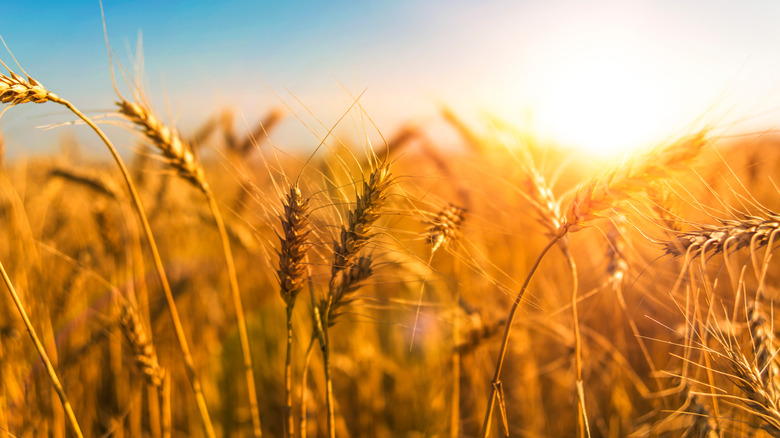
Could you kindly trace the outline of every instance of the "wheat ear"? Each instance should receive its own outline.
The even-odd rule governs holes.
[[[295,432],[292,405],[292,352],[293,330],[292,323],[293,311],[297,296],[300,292],[304,284],[307,271],[305,263],[306,253],[308,249],[309,222],[308,199],[303,197],[299,188],[295,186],[291,187],[284,203],[284,212],[281,218],[283,235],[279,237],[281,242],[281,248],[279,252],[279,266],[277,273],[280,286],[280,294],[286,305],[287,345],[285,368],[285,426],[286,436],[291,438],[295,436]]]
[[[450,203],[438,212],[431,222],[426,239],[428,243],[432,245],[431,253],[435,252],[440,248],[445,247],[459,238],[462,224],[465,220],[467,210]]]
[[[634,160],[619,168],[594,178],[577,192],[566,211],[558,231],[562,235],[568,232],[575,232],[585,227],[592,221],[603,216],[603,214],[623,202],[633,198],[647,189],[648,183],[671,177],[677,172],[688,169],[700,154],[707,142],[705,132],[701,132]]]
[[[676,257],[683,255],[689,252],[694,253],[698,252],[716,254],[737,250],[749,246],[754,250],[765,246],[774,241],[776,233],[780,232],[780,215],[768,212],[762,216],[745,216],[739,220],[721,220],[721,225],[697,225],[697,230],[685,232],[677,232],[674,239],[664,244],[666,252]]]
[[[175,129],[170,128],[159,120],[146,105],[127,101],[123,99],[118,102],[119,112],[140,129],[143,134],[157,147],[168,160],[169,165],[174,169],[184,178],[206,193],[209,189],[202,168],[196,159],[189,144],[183,141]]]

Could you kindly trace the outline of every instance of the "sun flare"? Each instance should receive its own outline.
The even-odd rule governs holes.
[[[664,116],[662,90],[640,69],[622,61],[613,54],[606,53],[594,54],[590,53],[570,58],[556,66],[539,86],[538,102],[534,114],[534,120],[540,134],[568,146],[581,148],[594,155],[606,158],[624,154],[630,150],[645,146],[659,136],[659,126]]]

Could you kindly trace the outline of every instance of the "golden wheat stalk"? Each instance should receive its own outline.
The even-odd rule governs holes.
[[[334,243],[334,262],[332,266],[331,283],[338,281],[339,273],[349,269],[355,262],[360,251],[368,242],[373,235],[371,229],[375,221],[379,218],[381,208],[385,204],[392,181],[389,165],[381,165],[372,172],[368,181],[363,182],[363,194],[357,197],[355,209],[349,212],[348,226],[341,229],[340,242]]]
[[[75,435],[79,438],[83,437],[80,427],[51,361],[48,356],[43,345],[38,336],[8,275],[2,263],[0,261],[0,273],[22,319],[24,323],[36,349],[45,365],[47,373],[58,396],[62,404],[71,427]]]
[[[357,197],[355,208],[348,213],[348,225],[342,227],[339,241],[334,243],[334,261],[332,265],[328,293],[320,302],[315,315],[319,315],[321,321],[314,321],[323,352],[323,367],[325,372],[328,437],[335,438],[335,417],[333,401],[332,381],[330,374],[330,353],[329,330],[346,305],[353,301],[352,294],[371,274],[371,258],[358,256],[360,252],[374,235],[371,229],[378,218],[387,199],[388,193],[393,181],[388,164],[384,163],[375,168],[371,173],[368,181],[364,181],[362,193]]]
[[[158,401],[162,408],[163,418],[159,419],[161,428],[170,423],[172,418],[164,416],[170,415],[169,396],[165,394],[164,386],[168,378],[166,371],[159,365],[157,353],[138,312],[135,305],[130,300],[122,300],[119,322],[124,336],[131,348],[136,365],[147,383],[153,387],[157,393]]]
[[[174,324],[174,328],[184,357],[186,370],[195,395],[204,430],[209,438],[215,437],[215,433],[209,416],[199,380],[195,372],[194,365],[184,333],[161,258],[140,198],[128,170],[113,144],[101,129],[70,102],[45,89],[40,83],[27,76],[26,81],[14,73],[0,60],[0,64],[8,68],[10,76],[0,74],[0,98],[3,103],[10,103],[14,105],[31,102],[38,103],[51,102],[63,105],[90,127],[99,137],[109,150],[123,177],[142,225],[151,250],[157,274],[164,292]]]
[[[12,71],[0,60],[0,62],[8,71],[10,76],[0,74],[0,102],[4,104],[11,104],[11,106],[27,103],[44,103],[57,97],[55,94],[51,93],[42,85],[31,77],[27,76],[26,80]]]
[[[309,247],[308,238],[310,232],[309,225],[308,199],[303,197],[299,188],[295,186],[291,187],[284,203],[284,212],[281,217],[283,236],[279,236],[281,243],[279,254],[279,266],[277,274],[280,285],[280,293],[286,305],[287,345],[285,368],[285,428],[286,436],[291,437],[295,436],[292,401],[292,352],[293,330],[292,321],[294,305],[306,279],[307,267],[305,263],[306,253]]]
[[[767,388],[764,384],[764,380],[759,369],[753,365],[741,351],[737,351],[737,347],[724,345],[726,347],[724,352],[709,351],[711,355],[721,364],[722,368],[731,371],[727,375],[741,392],[744,397],[733,397],[734,400],[742,404],[748,412],[757,416],[763,423],[761,427],[771,435],[775,437],[780,437],[780,401],[775,393]]]
[[[104,174],[87,171],[70,166],[61,165],[57,165],[48,171],[48,177],[59,178],[78,184],[116,200],[124,198],[121,190],[113,180],[109,178]]]
[[[234,261],[224,221],[215,198],[208,185],[202,166],[196,159],[189,144],[181,138],[176,129],[169,127],[158,119],[145,104],[138,102],[129,102],[120,96],[119,112],[139,128],[142,132],[162,153],[172,168],[183,178],[191,183],[205,195],[219,232],[226,264],[231,291],[231,296],[237,317],[244,369],[253,427],[253,433],[256,438],[262,437],[262,432],[248,333]]]

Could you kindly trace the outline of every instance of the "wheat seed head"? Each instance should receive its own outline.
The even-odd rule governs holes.
[[[432,252],[434,252],[441,247],[445,247],[457,239],[460,233],[460,228],[465,219],[466,213],[466,209],[462,208],[450,203],[439,212],[431,222],[431,226],[428,231],[427,242],[433,245]]]
[[[305,259],[307,250],[309,246],[307,241],[310,232],[309,225],[308,199],[303,197],[300,190],[297,186],[292,186],[284,203],[284,211],[281,217],[283,236],[279,236],[281,243],[281,248],[279,252],[279,267],[277,273],[280,284],[280,293],[288,306],[292,305],[303,286],[306,273]]]
[[[146,380],[155,387],[160,388],[165,375],[164,369],[160,367],[154,347],[147,335],[146,331],[134,306],[129,303],[125,302],[122,306],[120,318],[120,323],[124,335],[131,347],[137,365],[143,374]]]
[[[25,79],[10,70],[6,64],[0,60],[0,62],[8,71],[8,75],[0,74],[0,102],[4,104],[11,104],[11,106],[27,103],[44,103],[52,99],[57,99],[56,95],[50,92],[41,84],[29,76]]]
[[[382,165],[373,170],[368,181],[364,182],[362,194],[358,195],[355,208],[349,212],[347,226],[342,228],[339,242],[334,243],[334,262],[332,268],[332,282],[337,278],[339,272],[350,268],[354,263],[360,250],[365,247],[372,236],[371,228],[380,216],[381,210],[386,201],[392,181],[389,165]]]
[[[588,223],[603,216],[607,211],[645,191],[651,182],[671,177],[677,172],[690,168],[707,143],[706,131],[701,132],[639,157],[618,168],[596,177],[579,190],[567,209],[558,232],[561,236],[569,231],[574,232],[586,227]]]
[[[196,187],[204,192],[209,192],[209,187],[205,179],[204,171],[193,153],[190,145],[182,139],[176,130],[168,127],[157,118],[146,105],[127,101],[123,99],[118,102],[119,112],[140,129],[143,133],[159,150],[177,172]]]

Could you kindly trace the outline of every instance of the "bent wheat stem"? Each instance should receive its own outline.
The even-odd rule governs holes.
[[[203,427],[207,437],[212,438],[216,436],[207,408],[200,381],[197,375],[189,347],[161,258],[140,198],[128,170],[113,144],[98,126],[67,100],[51,95],[48,99],[66,107],[89,126],[101,139],[107,147],[120,170],[130,193],[136,211],[142,224],[143,229],[151,250],[157,274],[163,290],[173,322],[175,332],[184,360],[185,368],[192,388],[195,395],[197,404]]]
[[[483,424],[481,436],[485,438],[489,435],[491,422],[498,394],[497,390],[500,385],[500,380],[507,349],[512,326],[516,314],[525,292],[534,274],[537,270],[543,259],[549,251],[566,233],[558,233],[551,239],[543,249],[532,267],[516,296],[508,316],[496,366],[492,383],[492,387]]]
[[[40,356],[45,365],[49,377],[59,397],[71,426],[75,435],[79,438],[83,437],[82,433],[74,413],[52,364],[31,322],[26,313],[19,297],[15,290],[11,281],[2,263],[0,261],[0,272],[10,294]]]

